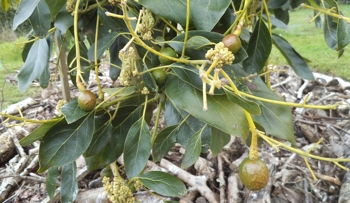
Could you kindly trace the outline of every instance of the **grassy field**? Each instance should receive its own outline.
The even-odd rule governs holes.
[[[350,46],[347,46],[342,57],[338,59],[338,52],[328,48],[324,39],[323,30],[317,28],[314,22],[310,23],[310,21],[313,17],[313,11],[302,8],[300,8],[290,12],[290,22],[287,29],[274,29],[273,33],[279,34],[287,40],[288,40],[298,53],[311,61],[308,65],[314,71],[325,73],[341,77],[350,81]],[[277,49],[273,48],[270,62],[279,65],[283,65],[287,63]],[[350,17],[350,5],[340,4],[339,6],[344,15],[344,16]]]
[[[16,79],[14,75],[21,67],[23,63],[21,55],[21,42],[27,40],[23,37],[17,38],[14,33],[10,31],[6,31],[6,35],[2,31],[0,39],[0,55],[0,91],[1,89],[0,96],[0,110],[5,109],[9,105],[20,101],[28,97],[40,94],[40,91],[38,91],[38,88],[29,88],[25,93],[21,93],[18,89],[17,83],[12,83],[8,82],[10,78]]]

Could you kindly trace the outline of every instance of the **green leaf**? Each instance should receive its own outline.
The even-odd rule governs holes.
[[[203,128],[206,124],[198,119],[190,115],[185,111],[180,109],[173,104],[170,100],[167,100],[165,106],[165,111],[164,115],[166,124],[167,126],[176,125],[178,124],[178,129],[172,133],[176,134],[176,141],[182,145],[182,146],[186,147],[189,141],[191,135]]]
[[[92,156],[86,157],[86,162],[89,170],[100,169],[113,162],[121,155],[124,149],[124,145],[126,136],[132,124],[136,122],[140,117],[140,108],[128,106],[125,107],[119,108],[116,116],[112,122],[113,127],[112,136],[108,141],[105,147],[98,153]]]
[[[79,107],[77,98],[73,99],[61,107],[61,111],[65,118],[68,124],[74,123],[76,121],[87,115],[90,112],[87,112],[83,110]]]
[[[47,42],[46,39],[39,39],[34,43],[32,47],[31,47],[25,62],[21,68],[21,69],[17,77],[18,79],[18,85],[19,89],[21,92],[25,92],[26,90],[32,82],[33,81],[37,78],[41,76],[45,69],[49,64],[49,47]]]
[[[272,42],[269,30],[268,29],[262,20],[261,18],[256,24],[253,32],[248,44],[247,50],[246,50],[248,54],[248,58],[247,59],[243,61],[243,67],[245,71],[252,74],[256,73],[260,73],[263,69],[270,54],[272,47]]]
[[[178,78],[174,76],[168,76],[168,80],[173,81],[170,83],[166,83],[165,90],[168,97],[175,106],[186,111],[198,119],[210,125],[220,129],[228,134],[232,134],[239,137],[246,138],[249,134],[247,121],[244,114],[243,109],[236,104],[229,101],[225,95],[216,95],[212,96],[208,95],[207,98],[208,110],[203,112],[203,101],[202,92],[199,91],[193,88],[188,84],[183,82]]]
[[[323,29],[324,33],[325,40],[329,48],[336,50],[337,48],[337,22],[335,22],[333,21],[333,17],[326,15],[325,14],[324,23],[324,27],[323,25],[324,31]]]
[[[253,115],[253,120],[261,125],[264,129],[266,133],[275,137],[279,138],[284,139],[290,142],[294,145],[295,144],[294,133],[294,125],[293,118],[290,107],[286,106],[278,105],[265,102],[256,101],[259,105],[262,112],[260,115],[256,116]],[[251,82],[247,81],[246,80],[244,84],[248,87],[250,92],[255,96],[272,100],[279,101],[284,101],[266,85],[258,75],[254,77],[250,78]],[[250,75],[242,70],[241,66],[236,65],[231,67],[237,76],[238,77],[247,77]],[[222,127],[218,129],[223,130]],[[228,134],[236,135],[232,133]]]
[[[40,1],[37,6],[34,10],[32,14],[29,19],[35,34],[40,38],[45,38],[50,28],[50,22],[51,24],[50,17],[50,11],[48,6],[45,1],[46,0],[40,0]]]
[[[176,131],[178,131],[178,125],[173,125],[165,128],[161,131],[157,135],[153,145],[152,150],[153,161],[156,162],[160,161],[166,154],[174,145],[176,140]]]
[[[49,66],[45,67],[45,68],[43,72],[39,78],[39,83],[41,88],[47,88],[49,84],[50,80],[50,73]],[[49,55],[53,54],[52,53],[53,44],[54,38],[53,40],[54,35],[53,37],[54,34],[51,34],[51,35],[47,37],[47,42],[49,46]]]
[[[314,80],[314,77],[311,70],[300,54],[283,38],[278,35],[274,34],[272,36],[274,46],[278,49],[285,58],[287,61],[291,66],[296,74],[300,77],[307,80]]]
[[[194,164],[198,158],[200,154],[202,148],[201,135],[204,129],[203,127],[200,131],[198,131],[192,135],[187,146],[186,145],[186,150],[183,158],[181,163],[181,167],[183,168],[187,168]]]
[[[98,8],[97,12],[103,25],[115,32],[120,32],[124,31],[125,25],[122,19],[111,17],[107,16],[105,13],[107,10],[106,8],[106,11],[99,7]],[[111,13],[116,13],[115,9],[116,7],[112,8],[114,9],[108,9],[108,11],[113,12]]]
[[[65,11],[61,11],[63,12],[58,13],[54,22],[54,26],[56,27],[57,31],[59,31],[61,35],[65,35],[68,29],[72,26],[73,26],[74,22],[74,19],[70,12]]]
[[[185,26],[186,22],[186,14],[183,12],[186,12],[186,0],[139,0],[138,3],[150,10],[154,13],[154,14],[159,15],[170,21],[178,23],[182,25],[183,26]]]
[[[78,185],[76,177],[77,170],[76,163],[74,162],[71,163],[66,165],[62,167],[61,176],[61,184],[60,188],[61,188],[60,194],[61,196],[61,202],[64,203],[70,203],[74,201],[78,193]]]
[[[144,185],[151,190],[152,190],[164,196],[177,197],[178,197],[186,195],[187,191],[185,186],[183,182],[177,178],[171,175],[164,172],[158,171],[150,171],[145,173],[138,176],[138,178],[142,183]]]
[[[274,14],[274,15],[276,18],[277,19],[281,21],[285,24],[288,25],[290,19],[289,14],[289,10],[285,10],[281,8],[278,8],[273,10]]]
[[[53,167],[49,169],[46,176],[46,189],[48,194],[51,200],[54,196],[54,195],[56,188],[56,183],[58,176],[58,167]]]
[[[146,165],[152,148],[151,140],[151,136],[148,125],[142,117],[133,124],[129,130],[125,142],[124,155],[124,159],[126,174],[129,179],[131,179],[136,176],[139,175]]]
[[[288,27],[284,22],[272,16],[270,16],[270,19],[269,19],[272,25],[278,28],[285,29],[289,28]],[[261,15],[263,16],[265,22],[266,21],[267,23],[268,19],[267,17],[266,14]]]
[[[107,50],[119,35],[119,33],[115,32],[113,32],[106,35],[105,35],[99,39],[98,38],[97,53],[97,59],[101,59],[102,56],[105,51],[106,50]],[[93,43],[90,47],[88,51],[88,59],[92,61],[94,61],[94,55],[95,43]]]
[[[288,0],[272,0],[270,1],[269,1],[267,5],[269,9],[273,9],[280,8],[283,6],[285,5],[283,4],[289,3]]]
[[[14,17],[13,22],[12,29],[16,31],[17,27],[30,17],[34,10],[38,4],[40,0],[21,0],[20,4],[18,8]]]
[[[51,17],[51,21],[55,21],[54,20],[56,16],[60,11],[67,1],[65,0],[45,0],[48,6],[49,6]]]
[[[198,30],[202,30],[211,31],[218,22],[223,15],[227,9],[231,2],[231,0],[219,0],[221,1],[213,0],[192,0],[190,1],[191,9],[190,14],[194,24],[197,29]]]
[[[245,98],[238,95],[231,91],[225,89],[226,94],[229,100],[237,104],[248,112],[252,114],[257,115],[261,114],[261,112],[260,108],[258,104]]]
[[[95,132],[94,132],[92,140],[89,146],[84,155],[86,157],[92,156],[98,153],[106,146],[112,135],[112,129],[113,127],[109,120],[111,119],[109,114],[105,114],[103,115],[95,118]]]
[[[51,128],[46,134],[43,138],[40,146],[39,153],[39,159],[40,167],[38,170],[39,174],[43,172],[49,168],[55,166],[62,166],[71,163],[84,153],[90,144],[93,135],[95,123],[93,122],[95,121],[93,112],[91,114],[71,124],[64,124],[60,123]]]
[[[27,146],[42,138],[47,132],[48,131],[55,125],[63,120],[63,117],[54,122],[50,122],[44,123],[37,128],[28,135],[19,141],[22,146]]]
[[[207,38],[200,36],[194,36],[190,38],[189,38],[186,44],[186,48],[195,49],[200,49],[205,46],[211,45],[214,44],[207,39]]]
[[[337,51],[342,50],[344,48],[349,44],[350,40],[350,27],[349,23],[348,23],[344,20],[343,19],[339,19],[337,26]]]
[[[212,127],[211,128],[211,138],[210,149],[212,153],[212,156],[215,157],[219,154],[224,146],[228,143],[229,143],[230,139],[230,135],[216,128]]]
[[[124,87],[108,88],[104,88],[103,91],[109,95],[120,96],[118,97],[128,96],[134,93],[135,93],[136,89],[134,86],[130,86],[132,87]]]

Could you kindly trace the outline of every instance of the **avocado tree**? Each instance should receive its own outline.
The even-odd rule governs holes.
[[[210,0],[27,0],[21,0],[13,21],[13,29],[28,19],[33,27],[22,53],[24,63],[18,75],[18,87],[23,93],[33,81],[38,79],[43,89],[49,85],[50,77],[48,66],[51,53],[55,43],[58,57],[57,69],[64,84],[70,80],[81,93],[78,98],[71,99],[66,89],[62,89],[67,95],[57,108],[63,115],[52,119],[38,122],[42,124],[20,142],[26,146],[40,139],[39,162],[39,173],[47,172],[47,189],[50,196],[54,194],[57,176],[61,175],[61,202],[73,202],[78,190],[74,173],[76,169],[75,159],[83,155],[90,170],[103,169],[105,189],[111,202],[135,202],[132,192],[143,187],[165,196],[173,197],[186,195],[186,187],[178,178],[163,172],[143,172],[149,159],[158,163],[177,142],[186,149],[181,164],[182,169],[192,166],[200,155],[209,151],[215,157],[230,140],[230,135],[241,137],[250,147],[249,156],[242,164],[240,174],[244,185],[251,190],[259,190],[265,187],[268,177],[267,167],[263,174],[250,174],[249,167],[266,167],[265,163],[259,159],[258,138],[276,148],[281,147],[307,157],[333,162],[338,165],[350,159],[340,158],[330,159],[313,155],[296,148],[291,107],[335,109],[341,104],[322,106],[285,102],[270,89],[269,56],[273,45],[279,50],[299,77],[313,81],[313,74],[302,56],[282,37],[273,32],[273,27],[286,27],[289,20],[289,10],[301,6],[314,10],[316,24],[322,26],[327,45],[342,54],[349,41],[350,19],[342,15],[335,0],[272,0],[268,1],[248,0],[241,1],[229,0],[214,1]],[[119,81],[120,87],[102,89],[99,78],[99,66],[108,62],[110,79]],[[91,71],[96,72],[94,82],[98,87],[98,92],[92,92],[86,88]],[[163,111],[166,128],[156,131]],[[155,108],[157,109],[154,128],[150,130],[150,119]],[[120,169],[115,160],[122,156],[125,166]],[[2,8],[8,8],[10,0],[1,0]],[[102,57],[107,52],[110,60],[106,62]],[[277,141],[281,139],[288,141],[291,145]],[[121,170],[125,171],[125,176],[120,175]],[[255,177],[263,182],[256,182]],[[17,119],[28,122],[24,118]]]

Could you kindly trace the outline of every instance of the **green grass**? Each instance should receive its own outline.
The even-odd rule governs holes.
[[[25,93],[21,93],[18,89],[17,82],[11,83],[5,78],[12,78],[16,80],[16,76],[13,75],[21,68],[23,63],[21,55],[22,50],[21,47],[21,42],[24,42],[26,39],[23,37],[17,38],[13,32],[8,30],[1,32],[0,43],[0,91],[1,89],[0,96],[0,110],[4,109],[11,104],[13,104],[22,100],[25,98],[38,95],[41,92],[36,88],[30,87]]]
[[[311,61],[308,65],[314,71],[325,73],[331,75],[338,76],[350,80],[350,74],[349,59],[350,57],[350,45],[345,48],[345,52],[341,58],[338,58],[338,52],[329,48],[328,47],[324,39],[323,30],[317,28],[314,22],[310,23],[310,21],[313,17],[313,11],[303,8],[299,8],[290,12],[290,21],[288,25],[288,29],[274,29],[273,32],[285,38],[294,48],[301,55]],[[273,48],[270,60],[271,63],[278,65],[284,65],[288,63],[286,61],[276,48]],[[338,6],[345,16],[350,17],[350,5],[342,4]]]

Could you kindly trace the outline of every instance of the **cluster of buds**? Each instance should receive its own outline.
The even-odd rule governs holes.
[[[140,75],[137,68],[136,64],[137,56],[135,52],[133,47],[129,47],[126,51],[122,49],[119,53],[119,57],[122,62],[122,69],[120,73],[119,80],[120,84],[125,87],[135,86],[141,93],[145,95],[150,93],[147,87],[144,86],[144,82],[140,80]]]
[[[233,61],[235,58],[231,51],[230,52],[226,46],[221,42],[220,42],[216,44],[214,49],[212,48],[209,50],[207,52],[205,56],[208,60],[213,61],[211,62],[217,61],[216,68],[221,68],[225,65],[230,65],[234,62]]]
[[[122,203],[120,202],[127,203],[134,203],[135,201],[135,199],[129,187],[124,184],[122,180],[116,177],[115,176],[111,182],[109,177],[104,176],[102,182],[104,186],[104,189],[107,194],[108,199],[113,203]]]
[[[133,85],[132,82],[133,79],[139,79],[140,76],[136,67],[136,59],[137,57],[135,52],[133,48],[131,47],[130,47],[126,50],[128,51],[121,50],[119,53],[119,58],[121,59],[122,63],[122,69],[119,78],[121,86],[122,85],[126,87],[132,86]]]
[[[142,11],[143,15],[142,15],[140,24],[138,24],[137,29],[138,34],[139,32],[143,40],[150,40],[154,39],[152,37],[153,29],[155,25],[155,20],[151,12],[147,9],[143,8]]]
[[[67,103],[66,100],[59,100],[57,103],[56,108],[57,114],[58,116],[62,116],[63,115],[61,111],[61,107],[65,105]]]
[[[136,191],[140,191],[143,186],[142,182],[138,179],[137,178],[134,184],[134,188],[135,186]]]
[[[67,0],[66,6],[66,10],[71,13],[73,13],[75,9],[75,0]]]

